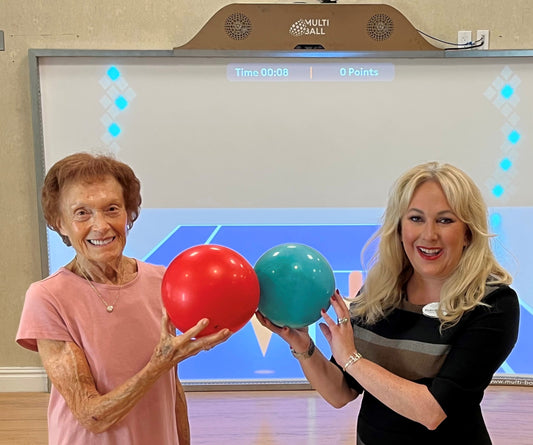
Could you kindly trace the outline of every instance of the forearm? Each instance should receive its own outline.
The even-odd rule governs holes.
[[[392,373],[380,366],[363,358],[347,368],[347,372],[354,377],[363,388],[391,409],[401,415],[425,426],[429,429],[434,429],[445,419],[446,415],[436,400],[425,385],[419,384],[400,377]]]
[[[45,340],[39,340],[38,345],[43,364],[52,383],[63,397],[73,414],[83,426],[92,432],[97,433],[103,432],[126,416],[137,402],[141,399],[154,383],[168,369],[163,366],[156,366],[151,361],[140,371],[122,384],[106,394],[101,394],[97,391],[94,379],[83,352],[74,343]]]
[[[188,410],[187,403],[184,390],[182,384],[176,376],[176,400],[175,411],[179,443],[181,445],[190,445],[190,428],[188,416]]]
[[[94,433],[100,433],[105,431],[123,419],[149,390],[162,374],[161,369],[155,369],[149,362],[143,369],[122,384],[106,394],[90,396],[76,407],[71,407],[74,414],[83,426]]]
[[[225,329],[197,340],[196,335],[209,323],[207,319],[200,320],[197,325],[178,337],[169,333],[168,315],[164,312],[161,323],[161,337],[148,363],[136,374],[106,394],[100,394],[96,388],[96,383],[83,350],[72,342],[38,339],[38,348],[43,364],[52,383],[63,397],[73,414],[84,427],[95,433],[103,432],[124,418],[162,375],[175,369],[177,363],[200,352],[198,351],[209,349],[226,340],[230,335],[230,331]]]
[[[329,403],[334,407],[339,408],[345,405],[357,397],[357,392],[349,387],[341,371],[331,362],[315,347],[313,354],[310,354],[310,348],[312,340],[308,333],[307,328],[294,329],[276,326],[261,314],[257,311],[256,316],[260,323],[268,329],[277,334],[287,342],[295,354],[304,373],[313,388]]]
[[[342,373],[337,366],[330,362],[317,348],[315,352],[308,358],[298,360],[307,379],[315,390],[330,404],[336,408],[342,407],[356,398],[358,394],[352,389],[348,385]]]

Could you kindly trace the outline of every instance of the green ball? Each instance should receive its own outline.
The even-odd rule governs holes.
[[[260,295],[258,311],[276,325],[297,328],[308,326],[321,318],[321,310],[330,308],[330,298],[335,292],[335,280],[332,268],[322,254],[316,250],[304,244],[286,243],[274,247],[265,252],[257,261],[254,268],[258,278],[260,287]]]

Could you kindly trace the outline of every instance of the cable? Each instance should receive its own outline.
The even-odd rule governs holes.
[[[425,36],[429,38],[448,45],[453,45],[453,48],[444,48],[444,50],[449,50],[470,49],[477,48],[483,46],[484,42],[484,38],[478,39],[478,40],[465,43],[462,44],[445,41],[430,35],[416,28],[416,31]]]
[[[470,42],[467,47],[457,47],[445,48],[443,49],[447,51],[452,50],[471,49],[482,47],[484,44],[484,38],[480,38],[482,39],[477,40],[474,42]],[[467,44],[462,44],[465,45]]]

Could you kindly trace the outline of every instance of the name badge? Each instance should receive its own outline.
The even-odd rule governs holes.
[[[422,313],[426,316],[432,318],[438,318],[438,314],[437,314],[439,307],[439,302],[431,302],[433,303],[426,304],[422,309]]]

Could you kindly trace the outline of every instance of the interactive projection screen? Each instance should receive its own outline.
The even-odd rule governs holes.
[[[522,305],[519,343],[495,376],[502,382],[532,382],[533,297],[532,288],[533,157],[531,133],[533,118],[533,52],[468,52],[389,54],[340,53],[320,51],[278,53],[211,51],[140,52],[56,51],[35,50],[29,55],[32,69],[38,183],[54,161],[76,151],[109,152],[131,165],[142,181],[143,209],[129,236],[126,254],[148,262],[166,265],[186,247],[208,243],[229,246],[244,255],[252,265],[267,249],[285,242],[301,242],[321,251],[334,269],[337,287],[345,297],[356,293],[363,278],[360,256],[363,245],[378,227],[391,183],[405,170],[418,163],[430,160],[449,161],[469,173],[480,186],[488,203],[496,255],[512,275]],[[201,384],[304,383],[304,377],[285,343],[252,320],[226,343],[179,365],[184,382]],[[54,232],[46,232],[43,225],[43,262],[48,265],[45,275],[68,263],[74,254]],[[318,346],[328,355],[328,344],[315,324],[309,328]]]

